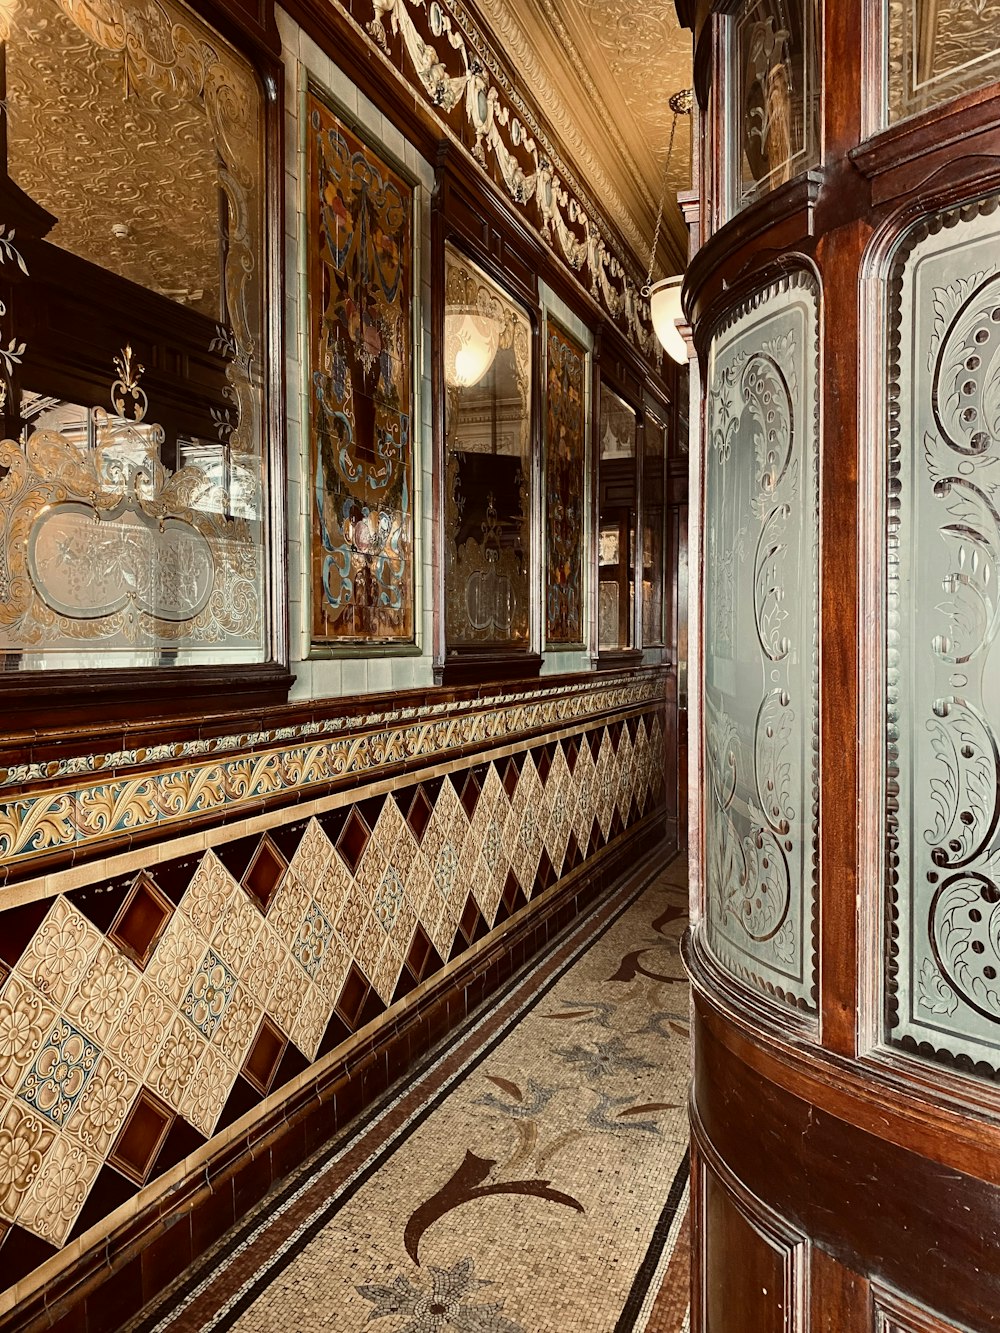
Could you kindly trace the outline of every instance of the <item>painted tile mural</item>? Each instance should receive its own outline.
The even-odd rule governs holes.
[[[412,641],[414,633],[413,504],[413,187],[339,120],[318,97],[310,95],[308,111],[308,254],[311,388],[310,441],[313,480],[311,581],[313,641],[328,644],[356,641]]]
[[[587,356],[582,348],[550,320],[546,330],[546,456],[545,473],[546,527],[546,637],[550,644],[582,645],[584,493],[586,448],[584,376]]]
[[[563,877],[661,806],[663,791],[659,705],[646,703],[492,759],[460,758],[444,776],[416,778],[382,795],[361,786],[352,802],[274,827],[90,885],[0,914],[0,1275],[17,1281],[15,1254],[31,1254],[31,1268],[258,1105],[262,1098],[295,1077]]]

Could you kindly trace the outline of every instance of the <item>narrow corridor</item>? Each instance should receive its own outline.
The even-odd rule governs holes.
[[[133,1333],[182,1333],[186,1330],[373,1330],[390,1333],[685,1333],[688,1295],[688,991],[677,950],[686,919],[686,868],[680,859],[638,893],[619,890],[569,929],[546,959],[533,965],[351,1130],[322,1149],[209,1252],[131,1326]]]

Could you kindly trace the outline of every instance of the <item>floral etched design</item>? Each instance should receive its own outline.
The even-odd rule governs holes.
[[[430,1267],[430,1287],[416,1285],[407,1277],[398,1274],[389,1285],[361,1284],[356,1289],[373,1307],[367,1322],[390,1316],[405,1319],[405,1323],[399,1323],[393,1333],[435,1333],[439,1330],[451,1330],[455,1333],[526,1333],[525,1329],[502,1315],[504,1301],[482,1304],[468,1299],[491,1285],[489,1281],[475,1277],[473,1259],[461,1259],[450,1269]]]
[[[223,961],[210,949],[206,954],[191,983],[181,1010],[204,1036],[211,1037],[215,1034],[235,987],[235,979]]]
[[[57,1126],[64,1125],[96,1067],[102,1051],[92,1041],[65,1020],[60,1020],[53,1028],[21,1086],[18,1096]]]

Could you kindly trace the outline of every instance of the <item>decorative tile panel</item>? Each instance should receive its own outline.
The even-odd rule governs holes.
[[[586,460],[586,397],[585,386],[586,352],[550,318],[546,325],[546,368],[545,503],[546,637],[549,644],[583,646],[583,549]]]
[[[817,768],[818,578],[818,298],[812,279],[802,272],[785,276],[733,311],[713,340],[709,365],[706,447],[705,654],[705,706],[706,922],[708,943],[721,963],[738,977],[797,1007],[814,1010]],[[602,830],[608,829],[608,783],[616,787],[615,757],[602,751],[598,764],[599,806]],[[627,732],[619,740],[619,761]]]
[[[921,1059],[940,1059],[969,1072],[993,1077],[1000,1068],[1000,872],[1000,768],[997,721],[1000,705],[995,656],[1000,614],[998,591],[1000,418],[996,401],[1000,359],[1000,266],[997,262],[1000,198],[995,195],[930,216],[905,235],[891,269],[888,365],[885,654],[886,814],[885,877],[885,1036]]]
[[[579,863],[591,843],[599,796],[605,826],[593,848],[634,824],[662,795],[662,731],[657,700],[648,700],[637,723],[623,719],[643,703],[621,705],[618,685],[599,697],[608,715],[576,727],[571,737],[491,761],[467,755],[433,779],[416,774],[387,797],[357,785],[350,805],[305,820],[294,815],[271,835],[243,833],[216,848],[144,871],[144,902],[168,904],[149,916],[153,930],[121,931],[122,908],[135,900],[137,880],[114,881],[102,890],[111,896],[94,918],[111,923],[105,936],[66,897],[56,896],[0,991],[0,1216],[56,1246],[65,1242],[100,1170],[107,1164],[138,1187],[149,1178],[171,1128],[210,1138],[240,1082],[240,1098],[272,1092],[287,1053],[296,1071],[315,1059],[330,1031],[357,1030]],[[456,720],[429,712],[421,730],[454,741]],[[70,1164],[75,1171],[73,1188],[57,1196],[56,1186]],[[497,737],[504,729],[507,706],[496,711],[488,729]],[[521,710],[525,700],[515,695],[508,708]]]

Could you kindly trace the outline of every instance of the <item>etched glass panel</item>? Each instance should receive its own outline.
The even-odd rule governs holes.
[[[310,347],[311,365],[310,437],[313,470],[311,580],[313,642],[319,643],[412,642],[414,633],[413,488],[413,189],[410,183],[353,133],[316,95],[308,102]]]
[[[635,410],[602,383],[600,394],[599,436],[600,444],[599,477],[599,544],[598,589],[599,649],[604,650],[626,649],[632,646],[634,621],[636,506],[636,445],[637,423]]]
[[[888,0],[888,106],[890,124],[1000,78],[1000,4],[995,0]]]
[[[263,96],[251,65],[177,0],[21,0],[3,11],[7,182],[0,181],[0,433],[0,525],[0,650],[6,670],[251,662],[266,657],[263,273]],[[18,214],[16,230],[1,215],[6,205]]]
[[[444,351],[446,394],[445,558],[446,636],[449,648],[493,644],[524,648],[529,642],[531,471],[531,322],[526,312],[450,245],[445,253],[445,287],[446,305]]]
[[[994,653],[1000,614],[1000,284],[998,199],[992,198],[930,217],[907,235],[891,273],[889,354],[887,564],[887,845],[887,1035],[892,1042],[995,1069],[1000,1065],[1000,796],[997,720],[1000,716],[1000,675]]]
[[[818,535],[817,298],[811,278],[799,272],[782,279],[737,310],[713,341],[709,363],[705,493],[704,622],[706,921],[708,944],[722,964],[739,977],[800,1008],[815,1009],[813,917],[816,891]]]
[[[817,45],[819,27],[816,0],[744,0],[732,18],[731,57],[734,85],[728,132],[731,158],[735,169],[736,205],[739,209],[819,162],[819,63]]]

